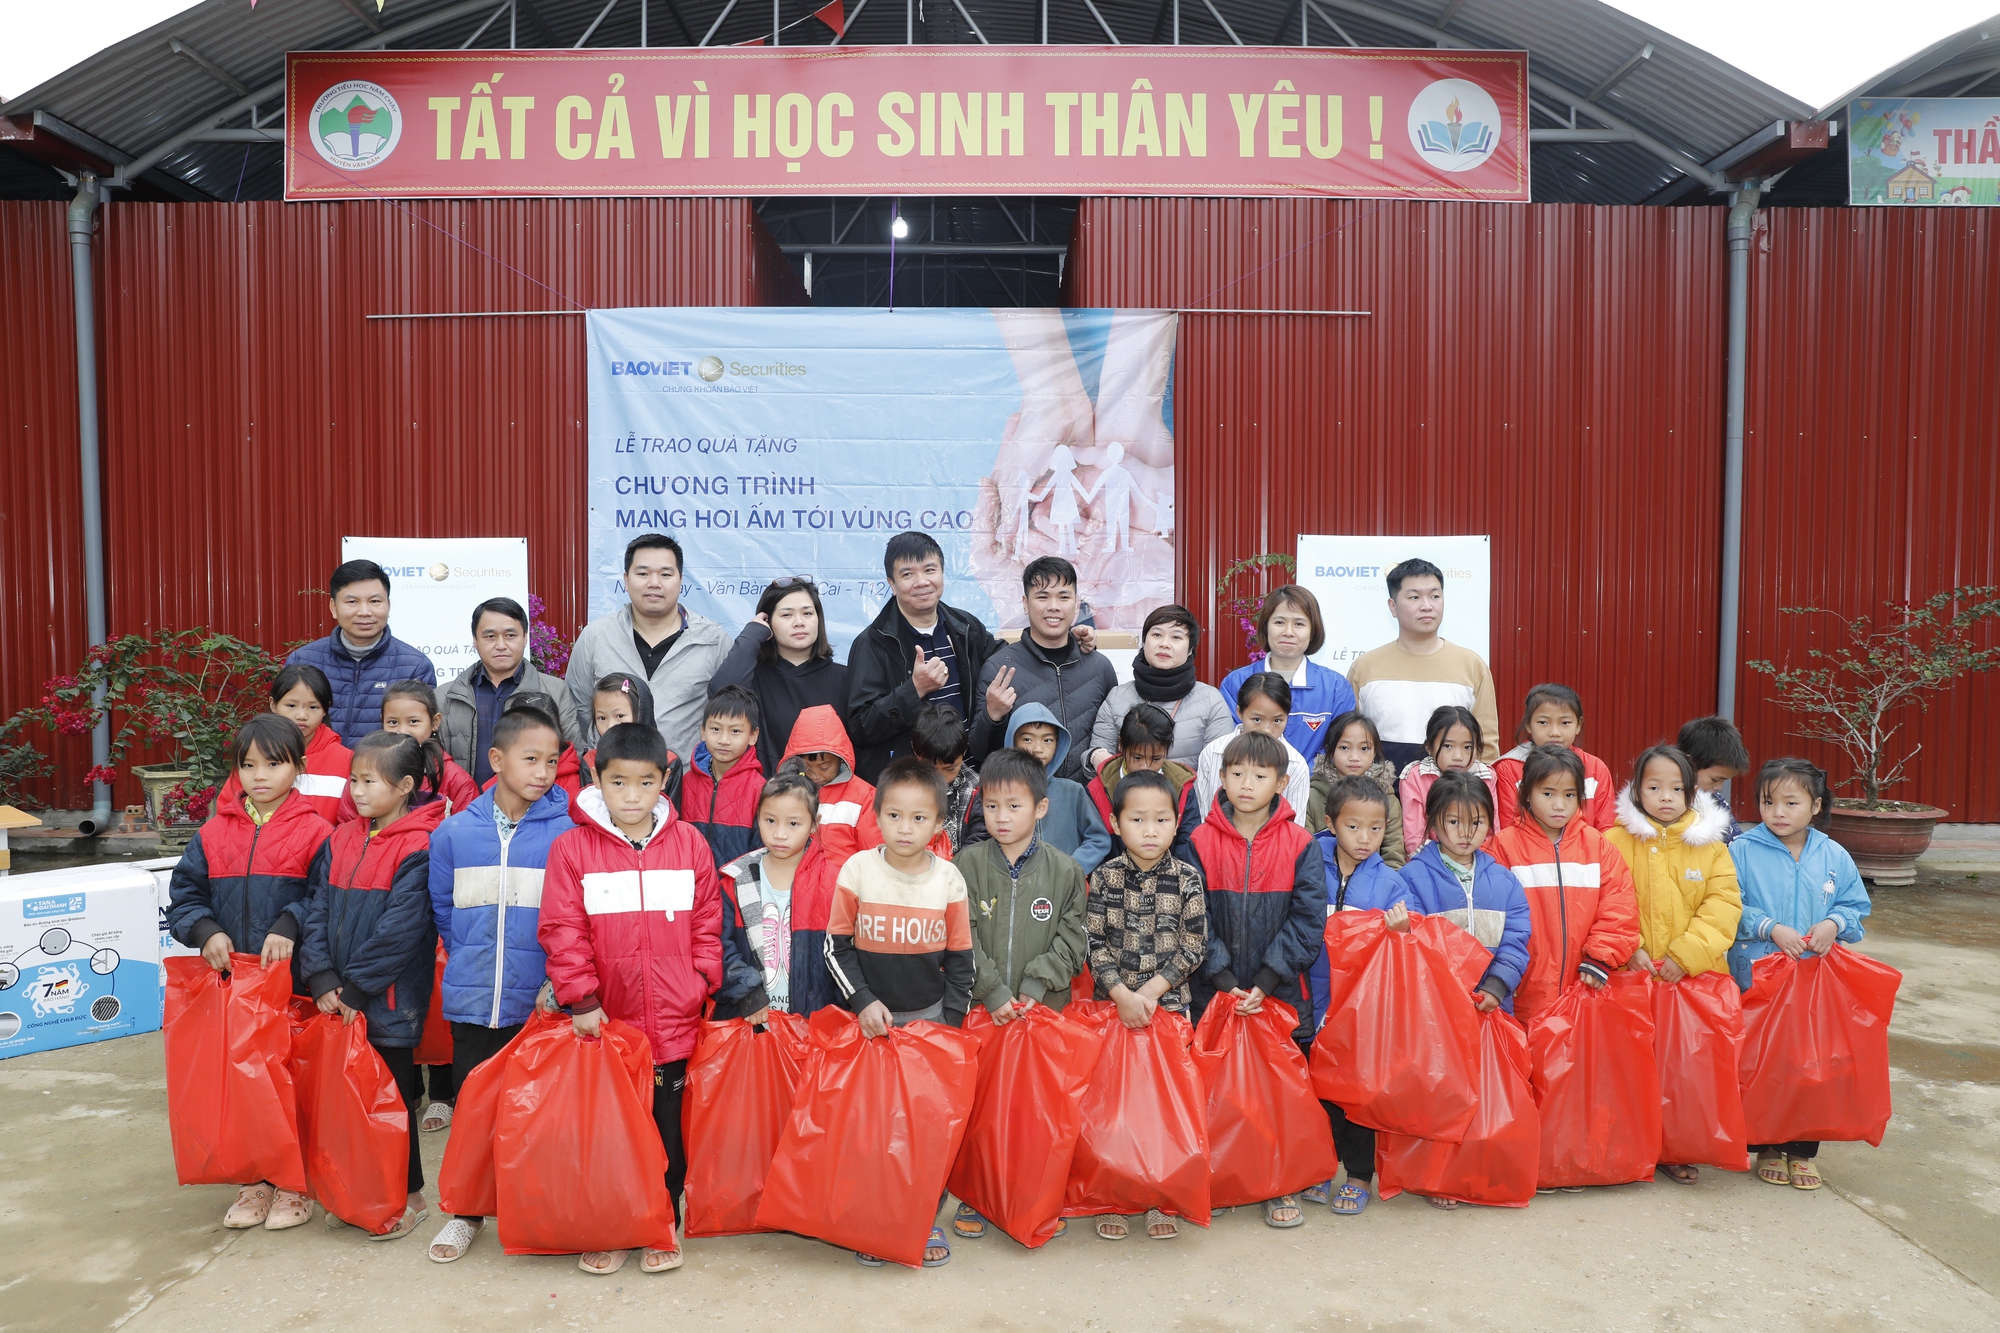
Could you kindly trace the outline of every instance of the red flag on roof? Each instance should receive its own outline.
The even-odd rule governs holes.
[[[814,16],[829,26],[837,38],[844,34],[844,0],[832,0],[827,5],[816,11]]]

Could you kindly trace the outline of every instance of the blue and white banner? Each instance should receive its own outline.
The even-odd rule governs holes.
[[[1030,560],[1055,553],[1072,560],[1099,629],[1136,631],[1148,609],[1174,598],[1174,467],[1171,405],[1176,316],[1164,311],[924,309],[668,308],[593,311],[588,315],[591,617],[623,605],[622,554],[627,541],[646,531],[672,534],[686,549],[684,604],[734,630],[752,616],[762,588],[782,574],[816,579],[839,652],[890,597],[881,559],[887,538],[909,528],[933,534],[946,555],[947,600],[1001,629],[1025,624],[1019,573]]]

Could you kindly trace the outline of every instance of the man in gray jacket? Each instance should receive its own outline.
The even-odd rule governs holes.
[[[1003,645],[982,664],[974,697],[979,702],[971,726],[971,754],[977,763],[1003,744],[1008,716],[1017,705],[1037,702],[1047,707],[1070,736],[1089,736],[1101,704],[1117,681],[1116,669],[1100,654],[1086,650],[1076,634],[1075,624],[1079,608],[1078,581],[1074,566],[1061,557],[1049,556],[1032,561],[1023,571],[1024,604],[1028,623],[1018,642]],[[1068,752],[1050,775],[1086,783],[1091,776],[1077,747]]]
[[[574,746],[579,736],[571,697],[563,679],[543,674],[528,659],[529,630],[527,612],[513,599],[501,597],[482,602],[473,612],[472,633],[479,660],[440,690],[439,703],[442,720],[438,739],[448,755],[482,787],[492,776],[489,758],[493,728],[509,698],[517,692],[538,691],[548,694],[555,703],[562,740]]]
[[[630,600],[625,608],[590,623],[580,632],[568,664],[567,681],[586,750],[597,741],[592,704],[595,682],[607,673],[625,671],[647,682],[654,696],[656,724],[671,750],[684,761],[690,759],[699,737],[701,716],[710,680],[727,656],[729,642],[720,625],[680,606],[684,567],[681,544],[663,534],[644,534],[631,540],[624,553],[624,585]]]

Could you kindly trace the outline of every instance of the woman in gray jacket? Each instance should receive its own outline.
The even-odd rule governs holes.
[[[1138,703],[1152,703],[1167,713],[1174,721],[1174,741],[1168,758],[1191,768],[1206,744],[1234,730],[1235,722],[1224,698],[1216,688],[1196,680],[1193,654],[1200,632],[1197,621],[1185,607],[1170,604],[1154,609],[1143,623],[1140,649],[1133,663],[1134,680],[1114,686],[1099,709],[1092,728],[1088,765],[1093,772],[1118,751],[1118,731],[1127,713]]]

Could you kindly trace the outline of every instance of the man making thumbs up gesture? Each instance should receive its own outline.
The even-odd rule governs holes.
[[[987,627],[972,615],[943,603],[944,576],[942,551],[933,538],[923,532],[905,532],[892,537],[885,548],[884,564],[894,598],[852,643],[849,653],[847,729],[858,750],[855,767],[860,776],[872,782],[892,757],[907,750],[916,715],[925,705],[942,703],[969,717],[979,710],[971,688],[997,644]]]

